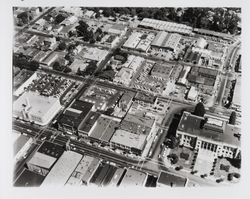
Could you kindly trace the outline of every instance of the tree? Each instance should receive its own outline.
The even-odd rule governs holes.
[[[229,124],[235,125],[236,121],[236,113],[237,112],[233,111],[230,116],[229,120]]]
[[[65,42],[61,42],[58,46],[58,49],[62,51],[66,49],[67,46]]]
[[[206,111],[205,112],[205,108],[202,102],[199,102],[196,106],[194,111],[194,115],[196,115],[202,117],[203,117]]]
[[[58,71],[62,71],[63,68],[62,67],[59,62],[55,61],[57,62],[54,62],[52,69],[53,67],[53,69]]]
[[[172,136],[170,137],[169,148],[173,149],[177,147],[179,144],[179,139],[174,136]]]
[[[175,154],[171,154],[166,157],[169,159],[170,159],[171,164],[176,164],[177,163],[179,159],[177,155]]]
[[[97,13],[96,11],[95,18],[99,18],[100,16],[99,10]]]
[[[229,173],[228,176],[228,181],[232,181],[233,179],[233,173]]]

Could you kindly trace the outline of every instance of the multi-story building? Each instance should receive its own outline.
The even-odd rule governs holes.
[[[203,117],[197,116],[192,114],[188,112],[184,112],[181,119],[177,129],[177,135],[180,139],[180,145],[197,150],[197,151],[202,150],[207,150],[213,153],[215,157],[220,156],[232,158],[237,158],[240,154],[240,142],[239,138],[235,135],[241,131],[238,127],[231,125],[225,120],[224,120],[219,117],[213,115],[207,114]]]
[[[34,172],[41,174],[42,176],[46,176],[49,172],[53,166],[63,153],[64,150],[62,146],[49,142],[45,141],[38,149],[32,157],[27,163],[27,165],[28,169]]]

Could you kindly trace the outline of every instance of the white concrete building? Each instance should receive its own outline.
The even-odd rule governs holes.
[[[14,117],[18,117],[26,121],[34,122],[40,125],[47,125],[53,118],[58,112],[61,108],[61,105],[59,99],[52,97],[45,97],[33,92],[27,92],[22,95],[14,102],[13,107],[13,115]]]

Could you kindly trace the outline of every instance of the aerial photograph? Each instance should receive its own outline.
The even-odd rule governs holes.
[[[143,187],[155,188],[188,187],[225,187],[238,185],[241,180],[241,27],[241,7],[67,7],[12,7],[13,21],[12,66],[12,124],[13,170],[12,187],[46,187],[50,186],[61,187]]]

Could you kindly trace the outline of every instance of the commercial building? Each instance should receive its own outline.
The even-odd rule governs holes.
[[[113,146],[123,149],[124,151],[131,152],[135,154],[141,155],[144,148],[146,144],[147,140],[147,136],[143,134],[138,134],[132,133],[126,130],[125,130],[120,129],[116,130],[110,141],[110,144]]]
[[[133,74],[133,70],[129,68],[122,68],[115,76],[115,77],[113,81],[116,83],[124,84],[124,85],[128,86],[132,78]]]
[[[90,180],[94,174],[99,165],[100,161],[99,159],[86,155],[84,155],[84,156],[77,166],[74,171],[69,178],[66,184],[67,185],[77,186],[84,185],[88,185],[90,181]]]
[[[152,40],[151,46],[161,47],[164,46],[165,43],[168,38],[167,39],[168,33],[164,31],[159,31],[161,32],[158,32],[156,36],[153,41]]]
[[[49,96],[50,97],[42,96],[34,92],[26,92],[20,96],[13,104],[13,116],[17,118],[18,117],[26,121],[28,121],[36,123],[40,125],[47,125],[59,111],[61,107],[59,99]]]
[[[231,108],[237,111],[240,111],[241,109],[241,77],[240,77],[236,79],[236,83],[235,85],[233,97],[232,102]]]
[[[91,183],[96,185],[99,186],[107,186],[112,178],[116,170],[116,169],[117,168],[112,165],[106,163],[102,163],[102,165],[101,163],[91,179]]]
[[[152,95],[145,93],[141,92],[137,92],[137,93],[134,98],[136,100],[142,101],[142,102],[154,104],[156,99],[157,98],[153,95]]]
[[[233,36],[229,34],[217,32],[205,29],[194,28],[193,32],[194,30],[194,32],[202,35],[211,36],[219,38],[222,38],[228,40],[232,40],[233,38]]]
[[[184,66],[179,76],[177,83],[182,85],[186,85],[187,81],[187,78],[188,74],[191,69],[191,67],[189,66]]]
[[[13,185],[16,187],[39,187],[42,183],[45,177],[44,176],[37,173],[31,171],[27,169],[24,169],[22,172],[15,181]]]
[[[126,172],[127,171],[123,168],[117,168],[111,180],[110,181],[109,186],[119,186]]]
[[[181,35],[177,34],[170,34],[170,35],[165,44],[164,43],[164,47],[170,50],[175,52],[181,39]]]
[[[76,73],[79,71],[77,70],[84,71],[89,64],[88,64],[86,60],[76,59],[75,59],[71,65],[69,67],[72,71],[72,72]]]
[[[120,109],[121,111],[126,112],[132,103],[133,97],[134,99],[135,93],[133,92],[127,91],[124,93],[123,94],[118,103],[116,108]]]
[[[89,134],[89,133],[93,126],[94,125],[101,114],[97,112],[93,112],[91,111],[83,122],[81,122],[80,126],[79,124],[78,131],[79,135],[84,136],[90,135]]]
[[[155,63],[151,71],[151,75],[156,76],[154,77],[169,78],[170,75],[173,70],[173,67],[172,67],[168,65],[161,65],[156,63],[156,65]]]
[[[54,51],[52,52],[46,57],[42,60],[41,65],[41,66],[45,66],[46,67],[52,68],[52,66],[55,62],[56,61],[60,59],[61,58],[65,58],[63,57],[67,54],[64,52],[58,52]]]
[[[124,35],[126,33],[127,27],[121,24],[115,24],[113,25],[109,28],[107,32],[110,34],[119,35]]]
[[[136,47],[136,48],[138,51],[147,52],[149,50],[151,42],[154,40],[155,36],[155,34],[151,33],[149,33],[146,37],[145,39],[141,39],[141,40]]]
[[[156,36],[154,40],[152,41],[151,46],[152,49],[158,50],[160,49],[162,51],[166,50],[170,50],[175,52],[180,41],[181,37],[182,36],[178,34],[174,34],[168,33],[164,31],[160,31]]]
[[[78,128],[81,123],[87,116],[91,110],[93,106],[93,104],[88,102],[84,102],[79,100],[76,100],[67,108],[65,110],[61,115],[58,120],[59,129],[64,130],[71,133],[78,130]]]
[[[25,154],[28,150],[32,144],[33,140],[33,138],[30,138],[23,135],[19,135],[17,139],[14,142],[14,160],[17,161],[23,156],[25,155]]]
[[[159,176],[158,180],[157,181],[157,187],[164,187],[168,186],[173,187],[186,187],[188,180],[189,179],[179,176],[178,176],[175,174],[174,174],[167,172],[162,171]]]
[[[99,63],[107,56],[108,52],[107,50],[101,49],[96,47],[90,48],[91,47],[86,48],[88,47],[83,47],[83,49],[81,51],[75,58],[82,59],[84,58],[85,59],[93,60],[98,62]]]
[[[95,141],[100,141],[100,142],[108,144],[116,129],[119,125],[120,124],[120,120],[115,118],[110,117],[105,115],[101,115],[97,120],[91,129],[88,135],[89,135],[89,138]]]
[[[93,109],[94,110],[106,110],[109,104],[110,106],[114,105],[111,103],[116,103],[117,100],[118,102],[119,96],[119,92],[115,89],[98,85],[94,85],[88,88],[88,90],[78,99],[80,100],[94,104]],[[111,102],[109,101],[110,99],[111,101]],[[111,99],[112,97],[112,101]]]
[[[124,48],[135,49],[136,47],[139,43],[141,39],[140,39],[143,34],[144,33],[138,32],[133,32],[132,34],[128,39],[123,45]]]
[[[143,186],[141,187],[145,186],[146,181],[147,177],[147,174],[143,172],[132,169],[127,169],[127,171],[120,184],[121,187],[136,186]]]
[[[204,38],[200,37],[196,42],[195,46],[199,48],[203,48],[202,49],[206,47],[208,43],[207,42]]]
[[[180,145],[181,145],[197,150],[197,151],[202,150],[208,150],[209,152],[213,153],[215,157],[222,156],[232,158],[239,156],[240,152],[240,142],[239,138],[234,135],[238,134],[240,130],[238,127],[228,124],[228,122],[224,120],[219,117],[207,114],[203,117],[196,116],[188,112],[184,112],[180,122],[177,129],[177,135],[180,139]]]
[[[196,101],[196,100],[198,96],[198,90],[193,86],[192,85],[188,93],[187,98],[189,100]]]
[[[194,29],[190,26],[189,26],[182,24],[170,22],[159,20],[147,18],[145,18],[140,22],[139,27],[151,28],[152,29],[165,31],[178,33],[186,35],[191,35],[193,30]]]
[[[41,187],[52,186],[61,186],[65,185],[67,181],[70,177],[81,160],[82,159],[82,155],[72,151],[65,151],[57,162],[46,177],[43,182],[41,186]]]
[[[62,146],[46,141],[38,148],[38,149],[34,154],[31,159],[27,162],[27,165],[28,169],[41,175],[46,176],[49,172],[55,163],[60,157],[63,154],[64,150]]]
[[[207,68],[199,67],[192,67],[192,68],[187,77],[187,80],[192,83],[205,85],[208,86],[213,87],[219,71]]]
[[[133,114],[128,113],[122,121],[121,124],[120,128],[124,130],[126,130],[132,133],[137,134],[143,134],[147,136],[150,135],[151,129],[153,129],[155,125],[155,119],[150,117]]]

